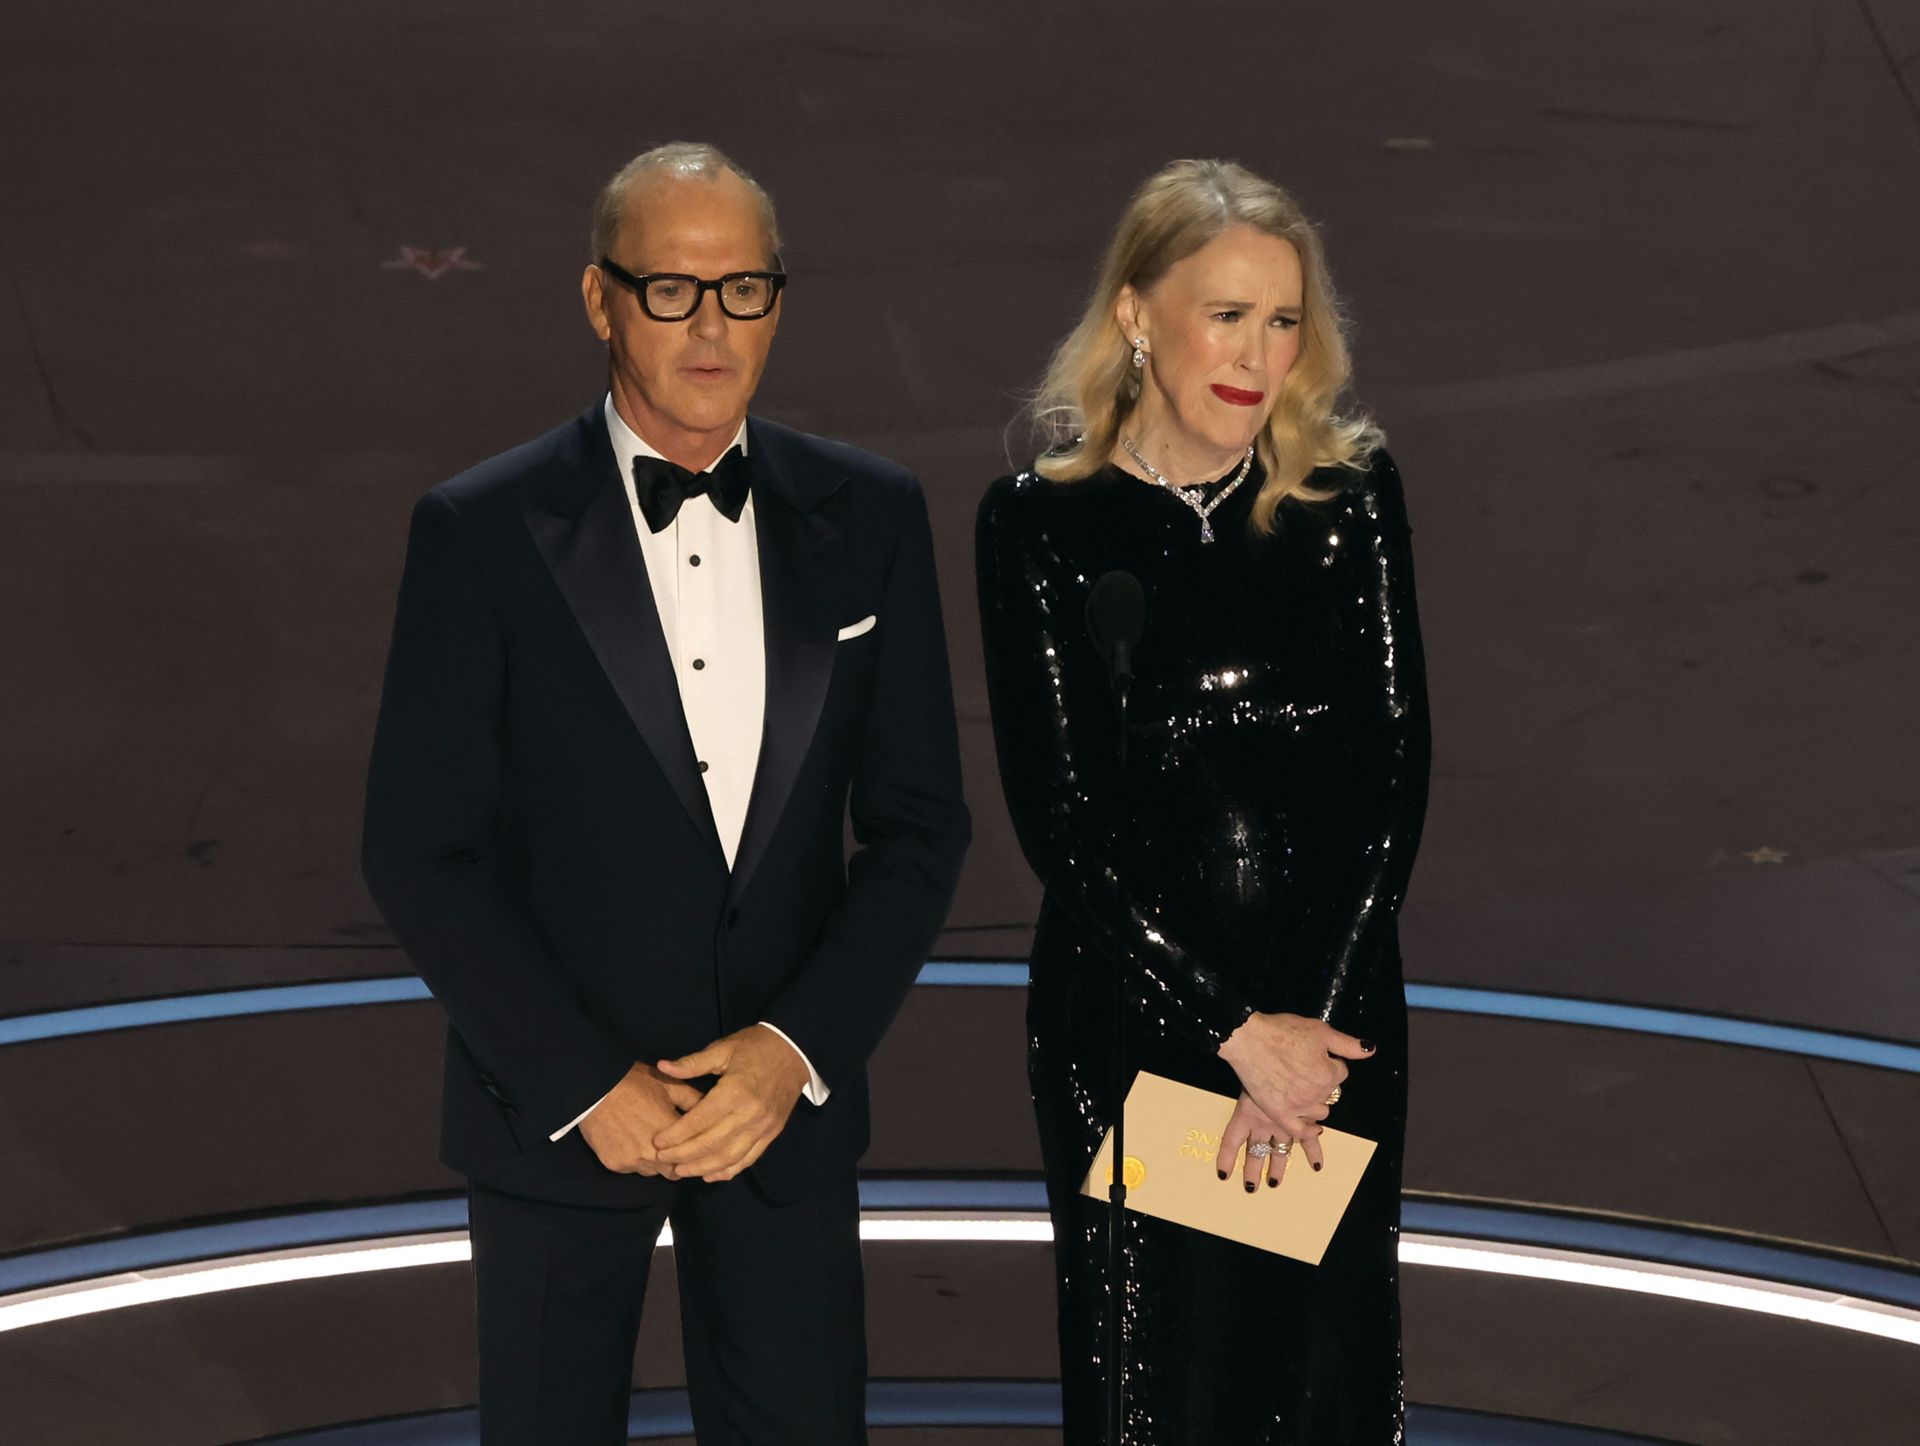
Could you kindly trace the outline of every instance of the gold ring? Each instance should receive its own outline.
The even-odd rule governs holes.
[[[1337,1103],[1341,1097],[1342,1089],[1340,1085],[1336,1084],[1333,1089],[1331,1094],[1327,1097],[1326,1104],[1331,1106]]]

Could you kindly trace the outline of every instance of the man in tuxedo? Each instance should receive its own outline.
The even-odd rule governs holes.
[[[386,922],[448,1014],[441,1158],[468,1177],[485,1446],[607,1446],[624,1441],[638,1320],[656,1237],[672,1221],[691,1406],[702,1446],[864,1442],[865,1348],[856,1166],[868,1140],[867,1060],[905,996],[943,921],[969,837],[927,508],[915,478],[890,461],[747,414],[779,321],[782,285],[774,210],[763,190],[712,147],[674,143],[639,156],[609,183],[597,206],[583,292],[588,319],[609,350],[610,390],[580,417],[431,489],[414,508],[368,782],[362,870]]]

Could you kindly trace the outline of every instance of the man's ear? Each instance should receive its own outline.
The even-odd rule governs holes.
[[[604,278],[598,266],[589,264],[584,270],[581,284],[583,302],[589,323],[601,341],[606,342],[610,341],[611,323],[606,311]]]

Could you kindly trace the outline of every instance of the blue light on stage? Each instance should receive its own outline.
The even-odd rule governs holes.
[[[1610,1029],[1770,1050],[1920,1074],[1920,1046],[1864,1036],[1715,1014],[1561,996],[1411,982],[1406,989],[1408,1004],[1416,1010],[1469,1014]],[[391,976],[181,995],[0,1018],[0,1046],[132,1028],[261,1014],[425,1001],[431,997],[424,983],[415,976]],[[924,965],[917,983],[925,987],[1025,988],[1030,974],[1021,962],[937,960]]]

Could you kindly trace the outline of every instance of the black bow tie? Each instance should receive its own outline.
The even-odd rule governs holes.
[[[640,455],[634,457],[632,467],[639,506],[652,533],[658,533],[671,524],[683,502],[693,496],[710,495],[713,505],[731,522],[739,521],[750,488],[746,454],[738,447],[730,449],[709,471],[694,473],[662,458]]]

